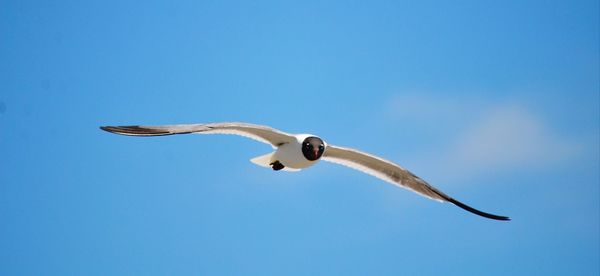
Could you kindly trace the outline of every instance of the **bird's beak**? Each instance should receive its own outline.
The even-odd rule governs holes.
[[[315,158],[318,157],[319,153],[319,152],[318,148],[313,148],[313,150]]]

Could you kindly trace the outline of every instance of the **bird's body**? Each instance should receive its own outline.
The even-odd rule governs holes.
[[[260,166],[273,168],[273,165],[276,161],[284,167],[280,168],[285,171],[296,172],[302,169],[315,165],[319,160],[307,160],[302,154],[302,142],[309,137],[314,137],[314,135],[306,134],[295,135],[294,140],[276,147],[275,151],[270,153],[253,158],[251,162]],[[280,169],[274,168],[276,170]]]
[[[106,131],[118,134],[133,136],[158,136],[193,133],[204,134],[232,134],[246,137],[271,145],[276,151],[253,158],[252,162],[260,166],[269,167],[274,170],[297,171],[314,165],[321,159],[353,168],[381,179],[403,188],[411,190],[428,198],[443,202],[449,202],[470,212],[489,218],[499,220],[509,220],[508,217],[494,215],[477,210],[458,201],[433,187],[426,182],[400,166],[392,162],[370,154],[353,149],[330,145],[317,136],[309,134],[290,134],[265,126],[242,123],[214,123],[210,124],[171,125],[161,126],[105,126],[100,128]]]
[[[302,154],[302,144],[305,139],[309,137],[315,137],[314,135],[304,134],[295,135],[295,141],[288,143],[282,145],[277,148],[273,155],[273,161],[278,161],[287,168],[289,168],[297,170],[307,168],[316,164],[320,160],[309,160],[305,158]]]

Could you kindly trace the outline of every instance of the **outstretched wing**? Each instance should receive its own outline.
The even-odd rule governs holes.
[[[508,217],[495,215],[479,211],[456,200],[428,184],[428,183],[413,174],[409,171],[394,163],[385,159],[353,149],[328,145],[322,158],[323,160],[343,165],[366,173],[403,188],[411,190],[428,198],[443,202],[449,202],[468,211],[487,218],[499,220],[510,220]]]
[[[101,129],[112,133],[133,136],[158,136],[195,133],[202,134],[229,134],[238,135],[259,141],[273,146],[274,148],[283,144],[295,141],[295,136],[266,126],[243,123],[228,122],[226,123],[194,124],[171,125],[153,126],[141,126],[137,125],[129,126],[100,126]]]

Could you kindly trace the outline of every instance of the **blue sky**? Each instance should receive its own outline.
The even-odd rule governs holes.
[[[279,2],[257,1],[4,1],[0,10],[0,258],[0,275],[440,275],[597,275],[600,271],[600,174],[600,106],[599,1],[411,1],[351,1]],[[358,148],[395,161],[452,196],[479,209],[513,218],[510,222],[490,221],[447,204],[437,203],[355,171],[324,162],[299,173],[274,172],[251,164],[248,159],[268,152],[271,147],[238,137],[188,135],[151,138],[120,137],[99,131],[99,125],[203,123],[201,122],[240,121],[269,125],[292,133],[316,133],[330,143]]]

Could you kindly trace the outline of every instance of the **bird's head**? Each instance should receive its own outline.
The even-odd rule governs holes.
[[[302,143],[302,152],[305,158],[310,161],[315,161],[319,159],[323,154],[325,149],[325,144],[322,139],[319,138],[314,136],[310,136],[310,137],[305,138]]]

